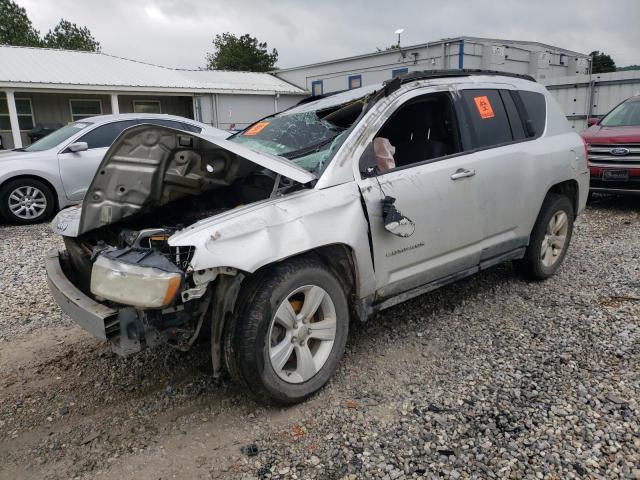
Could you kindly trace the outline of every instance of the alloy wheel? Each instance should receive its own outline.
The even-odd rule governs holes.
[[[335,306],[329,294],[323,288],[313,285],[306,285],[295,290],[288,295],[278,307],[270,325],[268,338],[269,346],[269,356],[272,368],[281,379],[290,383],[302,383],[313,377],[326,363],[331,353],[336,336],[336,311]]]
[[[540,253],[542,264],[546,267],[550,267],[556,263],[562,254],[566,246],[567,236],[569,224],[567,214],[561,210],[552,215],[552,216],[547,226]]]
[[[10,194],[8,198],[8,206],[13,215],[24,220],[32,220],[38,218],[46,211],[47,205],[47,200],[45,194],[37,187],[27,185],[16,188]]]

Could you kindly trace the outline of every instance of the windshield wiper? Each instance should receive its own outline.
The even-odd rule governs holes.
[[[323,147],[331,143],[339,136],[340,132],[335,135],[316,144],[296,150],[285,153],[280,154],[280,156],[290,160],[304,156],[319,151]]]

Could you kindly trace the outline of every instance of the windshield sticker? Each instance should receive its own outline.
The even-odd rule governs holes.
[[[262,121],[257,123],[243,133],[244,136],[254,136],[261,132],[262,130],[270,124],[270,122],[266,121]]]
[[[475,103],[478,111],[482,119],[487,119],[495,117],[495,113],[487,96],[479,96],[474,98]]]

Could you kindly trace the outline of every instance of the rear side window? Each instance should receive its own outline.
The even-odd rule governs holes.
[[[519,91],[518,93],[522,102],[524,118],[525,130],[529,137],[537,138],[544,132],[546,120],[546,103],[544,95],[536,92],[526,91]]]
[[[86,142],[88,145],[88,149],[109,147],[120,134],[125,129],[135,124],[135,121],[123,121],[110,123],[100,126],[89,132],[78,140],[80,142]]]
[[[462,97],[473,128],[473,148],[483,148],[511,142],[513,139],[511,128],[504,105],[498,90],[477,90],[462,90]]]

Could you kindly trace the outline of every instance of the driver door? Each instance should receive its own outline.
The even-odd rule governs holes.
[[[364,173],[359,184],[369,218],[376,279],[376,297],[380,299],[475,268],[479,263],[483,233],[483,214],[479,178],[483,173],[477,157],[460,153],[461,147],[451,98],[446,94],[446,101],[424,102],[424,112],[415,103],[415,98],[399,107],[375,136],[388,138],[395,147],[395,167],[372,176]],[[413,233],[405,237],[397,236],[386,229],[382,209],[382,201],[386,196],[393,197],[398,211],[414,224]],[[402,109],[411,107],[411,115],[402,114]]]

